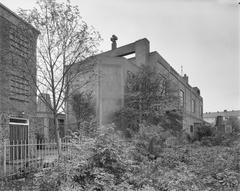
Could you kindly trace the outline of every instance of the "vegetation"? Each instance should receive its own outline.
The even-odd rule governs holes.
[[[180,127],[181,113],[175,109],[178,103],[177,92],[172,86],[169,78],[156,72],[155,67],[142,66],[137,74],[129,74],[126,89],[125,106],[115,116],[116,125],[112,125],[95,128],[96,124],[94,120],[95,113],[91,103],[91,94],[78,93],[73,95],[72,104],[79,128],[68,138],[72,145],[70,153],[62,154],[57,163],[50,168],[43,169],[39,172],[26,174],[23,180],[0,181],[0,190],[71,191],[183,191],[231,191],[240,189],[240,138],[237,133],[231,137],[214,137],[209,127],[204,127],[198,131],[198,141],[189,144],[184,138]],[[66,69],[93,53],[95,49],[95,43],[98,39],[98,35],[89,31],[86,23],[79,21],[80,17],[78,8],[71,6],[70,2],[59,4],[54,1],[40,0],[38,4],[40,8],[27,11],[22,10],[20,14],[29,22],[41,30],[39,51],[40,59],[39,71],[44,73],[38,78],[43,89],[39,88],[39,92],[43,90],[50,91],[53,104],[51,108],[55,116],[62,107],[65,98],[63,93],[69,84],[65,84],[67,76]],[[235,119],[231,119],[234,126],[234,132],[240,132]],[[70,83],[72,79],[66,82]]]
[[[179,101],[178,95],[178,91],[174,87],[174,83],[166,76],[157,72],[156,68],[153,66],[146,66],[142,65],[137,73],[128,73],[128,77],[126,83],[126,92],[124,100],[124,107],[120,111],[116,112],[114,121],[116,124],[118,129],[120,129],[124,132],[127,137],[131,137],[136,132],[139,130],[139,124],[144,123],[150,124],[159,125],[166,129],[172,129],[176,132],[181,130],[181,112],[177,109]]]
[[[167,112],[163,112],[154,108],[156,104],[155,100],[159,100],[157,106],[164,107],[171,95],[166,93],[161,94],[156,89],[162,87],[165,91],[168,86],[163,88],[161,82],[167,82],[150,68],[143,68],[138,74],[137,72],[135,79],[128,84],[130,89],[126,98],[126,104],[124,108],[116,114],[116,125],[126,125],[129,120],[133,126],[118,126],[112,125],[99,127],[93,131],[90,131],[94,125],[90,124],[92,120],[91,116],[94,114],[91,104],[91,94],[77,94],[73,99],[73,106],[76,117],[81,124],[88,122],[85,130],[86,134],[82,134],[82,127],[70,135],[69,139],[72,144],[71,153],[65,153],[53,167],[44,169],[37,173],[33,174],[27,174],[23,184],[13,180],[11,184],[7,182],[2,182],[2,188],[5,190],[13,190],[17,187],[18,190],[57,191],[127,191],[228,191],[240,190],[240,137],[238,134],[226,136],[212,136],[212,132],[210,128],[205,126],[198,130],[198,140],[193,143],[189,143],[184,137],[179,127],[179,115],[177,111],[171,110]],[[172,99],[173,102],[178,100]]]
[[[213,131],[211,127],[209,126],[203,125],[197,129],[196,135],[196,139],[199,141],[201,141],[203,137],[206,137],[213,136]]]
[[[230,191],[239,189],[240,167],[239,161],[240,147],[239,142],[230,147],[222,146],[218,146],[204,147],[198,144],[186,144],[178,142],[169,146],[166,141],[171,134],[162,135],[161,130],[155,126],[142,126],[141,129],[132,140],[125,140],[120,133],[115,131],[113,126],[99,128],[98,135],[94,138],[87,138],[81,141],[75,136],[72,137],[72,142],[74,146],[73,155],[69,156],[63,156],[60,162],[55,166],[49,169],[46,169],[25,180],[29,187],[22,190],[26,190],[60,190],[83,190],[88,191],[92,190],[105,191],[109,190],[140,191],[144,191],[148,190],[153,191],[172,191],[176,190],[181,191],[191,190],[200,191],[206,191],[210,190],[217,191]],[[156,137],[154,142],[155,144],[151,144],[155,133]],[[150,132],[145,130],[150,128]]]
[[[72,96],[71,103],[72,108],[76,119],[76,128],[74,129],[72,129],[72,131],[76,131],[76,129],[82,133],[86,136],[90,136],[94,134],[96,130],[97,123],[96,122],[96,113],[95,108],[93,102],[93,97],[91,92],[79,92],[81,93],[76,93]]]
[[[231,125],[232,127],[233,132],[238,133],[240,132],[240,119],[237,117],[229,117],[229,120],[228,118],[227,123]]]

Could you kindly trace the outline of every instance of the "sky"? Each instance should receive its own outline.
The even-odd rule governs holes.
[[[226,110],[240,110],[240,51],[239,47],[240,41],[240,14],[238,0],[101,0],[71,0],[72,4],[78,5],[82,16],[88,25],[92,25],[101,35],[103,39],[100,50],[105,51],[111,49],[111,43],[110,38],[114,33],[118,38],[118,46],[122,46],[129,43],[134,42],[139,39],[146,38],[150,41],[150,51],[156,51],[180,74],[182,65],[183,70],[189,77],[189,84],[200,88],[204,103],[204,112],[210,112]],[[34,0],[0,0],[0,2],[15,12],[19,8],[30,9],[36,5]]]

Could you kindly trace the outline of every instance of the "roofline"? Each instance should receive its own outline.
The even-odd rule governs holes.
[[[149,53],[149,57],[154,55],[157,56],[157,57],[162,59],[163,62],[161,62],[161,60],[157,60],[157,63],[161,64],[165,69],[179,80],[179,82],[180,82],[192,92],[195,96],[201,98],[199,99],[203,100],[203,97],[195,92],[194,89],[195,86],[190,85],[189,83],[185,81],[181,75],[168,63],[157,51],[154,51]]]
[[[240,117],[240,110],[232,110],[230,111],[223,111],[211,112],[207,112],[203,113],[203,117],[206,118],[215,118],[217,116],[222,116],[227,117],[232,116],[236,116]]]
[[[163,63],[159,61],[161,60],[157,60],[157,64],[158,63],[162,64],[165,68],[169,72],[173,75],[192,92],[195,96],[201,98],[199,99],[203,100],[203,97],[197,93],[194,89],[197,86],[192,86],[187,82],[183,79],[183,78],[171,65],[156,51],[149,52],[151,51],[148,52],[148,57],[152,56],[156,56],[155,55],[159,58],[160,58],[165,62]],[[115,56],[114,53],[115,52],[122,49],[126,48],[126,50],[129,46],[129,49],[133,49],[131,48],[134,47],[137,42],[145,42],[149,43],[149,40],[146,38],[142,38],[138,40],[137,40],[134,42],[115,48],[117,49],[110,50],[103,52],[100,53],[87,58],[84,61],[87,59],[91,58],[104,56],[115,57],[121,57],[125,55],[119,55]],[[164,65],[164,64],[167,65],[167,69]],[[136,56],[132,58],[131,59],[137,58],[136,57]],[[131,60],[126,58],[125,58],[127,60]],[[130,53],[131,55],[131,52]]]
[[[224,111],[220,111],[208,112],[204,112],[204,114],[213,114],[226,113],[235,113],[233,112],[238,113],[240,113],[240,110],[225,110],[227,111],[222,110]]]
[[[38,30],[26,21],[14,12],[0,2],[0,7],[1,7],[10,13],[15,17],[23,22],[29,26],[39,34],[40,34],[40,31]]]

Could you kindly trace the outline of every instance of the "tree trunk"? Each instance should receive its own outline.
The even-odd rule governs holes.
[[[58,155],[59,158],[61,155],[61,140],[59,131],[59,127],[58,123],[57,116],[58,115],[54,114],[54,123],[55,133],[56,137],[55,137],[57,145]]]

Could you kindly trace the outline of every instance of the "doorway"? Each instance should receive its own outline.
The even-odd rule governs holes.
[[[10,160],[19,160],[27,158],[28,154],[28,131],[29,123],[28,119],[20,118],[10,118],[9,126],[10,128],[10,146],[11,144],[10,151]]]

